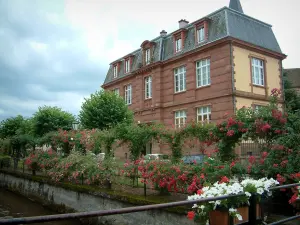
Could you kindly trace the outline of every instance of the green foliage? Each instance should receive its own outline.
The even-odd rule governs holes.
[[[96,154],[100,153],[103,148],[104,150],[104,151],[106,159],[110,158],[114,155],[113,152],[113,145],[116,141],[117,137],[116,136],[116,129],[112,129],[108,130],[106,129],[104,130],[98,131],[91,135],[91,139],[93,139],[94,143],[94,147],[92,151],[93,152]]]
[[[158,140],[161,132],[162,126],[160,125],[135,124],[134,124],[121,124],[116,127],[116,134],[118,139],[122,141],[122,143],[124,143],[128,144],[131,155],[130,155],[132,160],[136,160],[137,159],[141,156],[141,152],[144,146],[149,143],[154,139]]]
[[[18,116],[9,118],[5,120],[1,121],[0,126],[0,138],[6,138],[11,137],[17,135],[20,129],[22,129],[23,124],[25,120],[23,116],[19,115]]]
[[[291,112],[296,112],[294,111],[300,110],[300,97],[295,90],[291,88],[291,84],[288,80],[286,75],[288,74],[284,73],[283,77],[284,87],[284,92],[285,102],[287,110]]]
[[[82,155],[80,152],[72,151],[70,155],[65,158],[62,158],[55,167],[52,168],[49,172],[49,174],[53,180],[57,182],[62,181],[66,178],[70,181],[77,183],[104,185],[108,182],[111,183],[113,176],[116,172],[115,167],[116,169],[115,163],[112,159],[101,161],[96,155],[92,153],[87,153],[86,155]]]
[[[98,91],[93,94],[91,94],[90,98],[85,99],[85,101],[82,105],[81,110],[79,116],[82,126],[87,129],[91,129],[95,128],[100,129],[105,129],[113,127],[119,123],[131,123],[133,120],[133,114],[128,108],[124,101],[124,99],[118,96],[112,92],[101,90],[103,91]]]
[[[41,137],[46,134],[52,131],[56,131],[59,129],[69,130],[72,128],[72,124],[75,120],[75,117],[71,114],[62,110],[61,108],[48,106],[42,106],[44,107],[39,107],[38,111],[34,114],[33,118],[33,122],[34,134],[39,137]]]
[[[8,167],[10,166],[11,158],[10,156],[6,155],[0,155],[0,168]]]
[[[0,154],[9,155],[12,151],[11,140],[8,138],[4,139],[0,139]]]

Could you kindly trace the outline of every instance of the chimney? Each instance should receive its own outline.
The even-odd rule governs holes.
[[[179,22],[179,29],[183,28],[189,24],[189,22],[184,19],[181,19]]]
[[[167,35],[167,32],[164,30],[163,29],[160,33],[160,36],[163,37]]]

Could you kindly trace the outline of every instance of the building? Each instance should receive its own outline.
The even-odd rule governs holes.
[[[180,20],[178,30],[168,34],[165,30],[161,31],[159,36],[151,40],[143,41],[139,49],[124,56],[111,63],[106,78],[102,87],[106,90],[111,90],[124,97],[125,101],[130,109],[134,111],[135,120],[142,123],[161,122],[168,126],[180,127],[191,120],[215,122],[222,119],[225,113],[233,114],[235,110],[244,106],[260,107],[267,104],[272,88],[282,88],[282,60],[287,57],[282,52],[270,25],[245,14],[239,0],[231,0],[229,7],[224,7],[192,23],[185,20]]]
[[[286,79],[290,82],[291,86],[291,88],[295,90],[296,91],[300,94],[300,68],[295,68],[291,69],[284,69],[284,73],[286,74]]]

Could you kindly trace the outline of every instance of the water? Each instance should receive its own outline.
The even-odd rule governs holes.
[[[2,189],[0,189],[0,219],[6,218],[19,217],[25,217],[34,216],[47,215],[56,214],[56,213],[48,209],[47,209],[41,205],[15,193]],[[71,221],[56,221],[44,223],[36,223],[34,224],[47,225],[78,225],[81,223],[77,220],[73,220]]]

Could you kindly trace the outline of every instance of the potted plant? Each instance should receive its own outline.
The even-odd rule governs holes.
[[[194,200],[220,196],[227,195],[235,195],[243,193],[246,195],[235,197],[229,198],[221,200],[205,202],[200,204],[194,204],[193,211],[188,213],[188,218],[196,221],[201,223],[213,225],[223,224],[225,225],[230,223],[230,219],[233,219],[234,225],[243,222],[248,221],[248,213],[249,199],[252,194],[257,194],[258,198],[265,192],[270,193],[269,188],[279,183],[273,179],[261,178],[263,179],[256,180],[248,178],[241,181],[241,182],[234,180],[230,181],[227,177],[223,177],[222,180],[211,185],[207,185],[197,191],[198,193],[188,197],[188,200]]]

